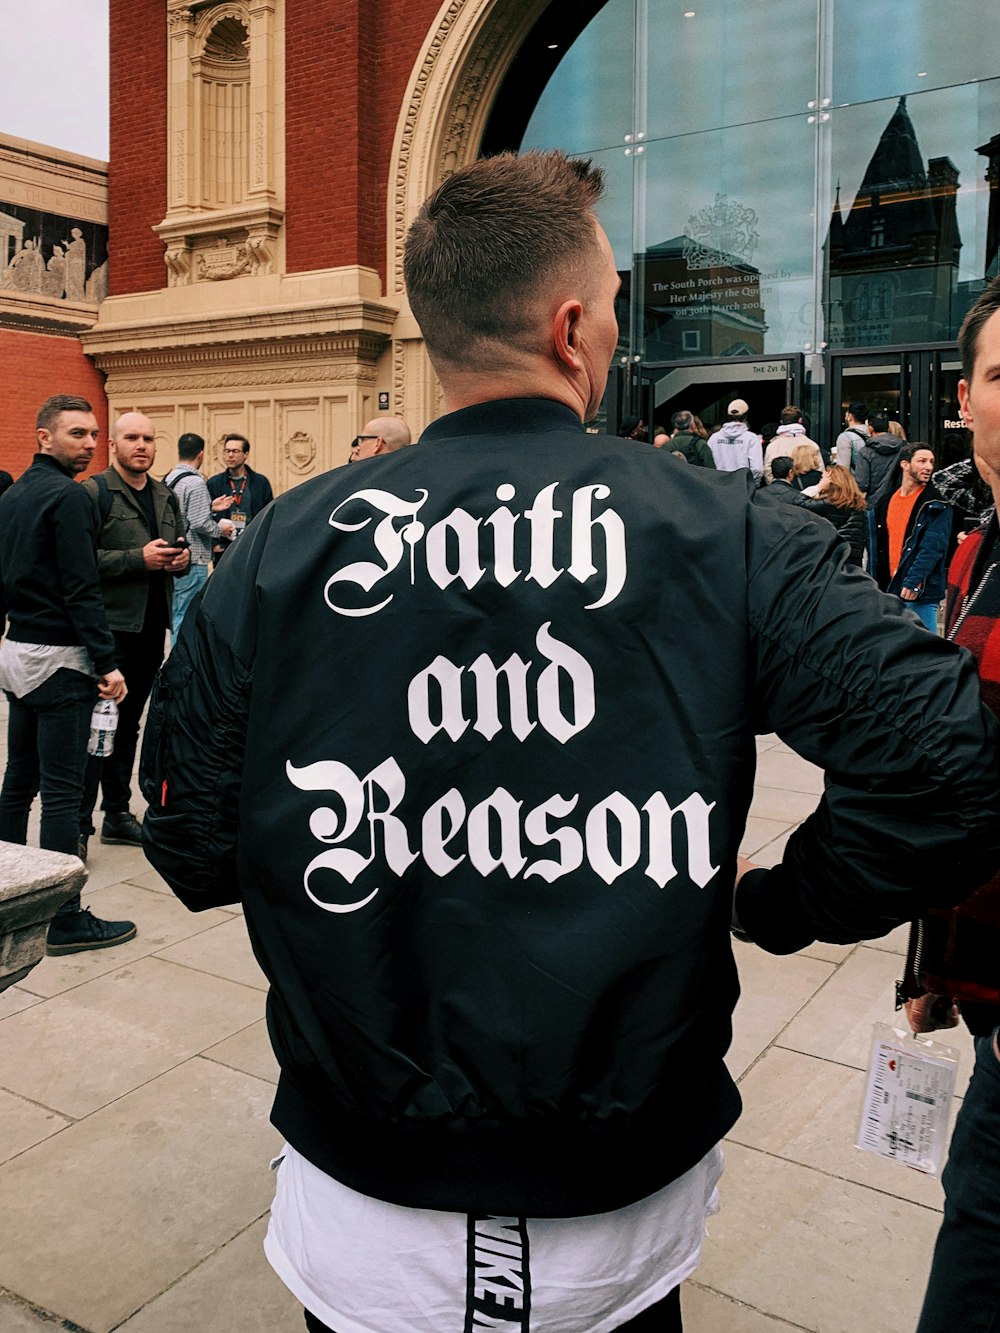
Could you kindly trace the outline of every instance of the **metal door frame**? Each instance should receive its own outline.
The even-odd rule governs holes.
[[[734,372],[718,378],[740,379],[739,368],[767,363],[786,362],[785,390],[787,403],[801,403],[804,394],[805,380],[805,356],[801,353],[782,354],[702,359],[687,358],[659,361],[641,361],[637,359],[623,368],[622,398],[631,404],[622,414],[638,414],[651,425],[655,414],[652,379],[647,372],[661,372],[684,369]]]
[[[847,348],[824,352],[828,370],[827,426],[829,440],[834,440],[842,428],[843,374],[846,362],[862,369],[869,365],[873,371],[890,359],[900,363],[900,397],[906,433],[910,440],[927,440],[933,447],[937,447],[938,423],[934,408],[939,391],[942,357],[957,357],[957,348],[954,342],[915,345],[911,344],[888,345],[877,348]]]

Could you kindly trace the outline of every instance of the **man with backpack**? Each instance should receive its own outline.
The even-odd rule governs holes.
[[[180,506],[174,492],[148,475],[156,454],[154,426],[146,416],[130,411],[114,422],[109,441],[110,467],[83,483],[99,513],[97,557],[101,594],[115,643],[116,663],[129,682],[129,691],[121,707],[114,748],[110,757],[89,759],[80,814],[80,857],[85,860],[88,839],[95,831],[92,819],[99,785],[103,790],[101,843],[138,846],[141,842],[140,824],[130,812],[131,779],[142,713],[157,670],[164,659],[165,633],[170,624],[174,576],[187,572],[190,560]]]
[[[845,414],[845,428],[836,438],[834,450],[834,462],[855,472],[860,451],[869,438],[867,404],[862,401],[855,400],[850,402]]]
[[[177,578],[174,583],[171,631],[172,641],[176,639],[187,607],[208,578],[208,567],[213,557],[213,544],[230,540],[235,532],[233,521],[225,518],[215,519],[211,509],[212,502],[207,483],[200,471],[204,456],[205,446],[203,438],[194,433],[184,433],[178,440],[178,465],[165,477],[165,485],[173,491],[180,504],[190,545],[190,566],[187,573]]]

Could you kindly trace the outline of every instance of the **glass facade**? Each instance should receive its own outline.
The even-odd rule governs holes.
[[[887,407],[902,420],[911,438],[929,439],[945,462],[965,450],[964,435],[950,427],[957,370],[952,344],[965,311],[997,269],[1000,219],[1000,28],[979,0],[609,0],[560,55],[515,147],[557,147],[592,158],[606,170],[609,191],[600,211],[623,277],[618,379],[611,414],[630,410],[663,422],[679,404],[717,420],[731,396],[747,397],[757,427],[794,399],[812,416],[813,434],[828,445],[848,400],[866,395],[871,408]]]

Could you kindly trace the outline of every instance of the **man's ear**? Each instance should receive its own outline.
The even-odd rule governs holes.
[[[963,377],[958,383],[958,397],[960,414],[967,429],[973,429],[974,423],[968,383]]]
[[[373,447],[372,457],[376,456],[385,451],[385,440],[381,437],[377,437]]]
[[[580,368],[580,323],[583,313],[582,303],[576,299],[571,299],[564,302],[558,309],[553,317],[551,329],[553,351],[558,362],[568,368],[575,371]]]

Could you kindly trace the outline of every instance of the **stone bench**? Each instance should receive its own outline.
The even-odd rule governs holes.
[[[73,894],[81,890],[87,878],[86,868],[77,857],[0,841],[0,992],[24,978],[45,954],[48,925],[59,906]]]

